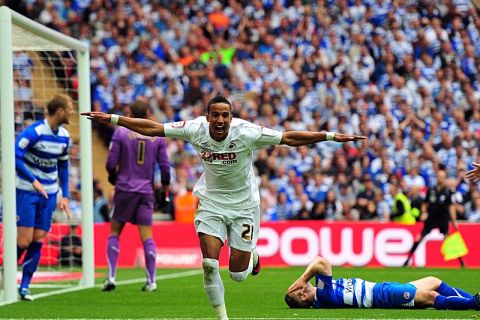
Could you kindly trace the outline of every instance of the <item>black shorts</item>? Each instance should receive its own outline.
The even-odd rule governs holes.
[[[427,219],[424,224],[421,235],[423,237],[430,233],[433,229],[438,228],[440,232],[441,233],[445,236],[447,236],[449,232],[449,221],[437,221],[429,220]]]

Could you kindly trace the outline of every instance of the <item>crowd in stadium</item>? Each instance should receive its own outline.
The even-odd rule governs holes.
[[[469,0],[369,0],[311,1],[291,0],[213,1],[209,0],[175,1],[129,1],[89,0],[48,1],[32,0],[23,8],[26,15],[65,34],[81,39],[91,45],[91,74],[93,110],[122,114],[135,99],[145,99],[150,105],[152,118],[164,122],[192,119],[204,114],[204,107],[209,99],[219,94],[230,97],[236,116],[276,130],[323,130],[358,134],[369,137],[365,142],[342,144],[328,142],[297,148],[279,147],[258,151],[254,165],[259,179],[264,220],[307,219],[388,221],[392,206],[391,184],[398,184],[412,200],[436,184],[436,171],[446,168],[450,187],[455,193],[458,219],[480,222],[480,195],[478,188],[464,182],[464,172],[477,160],[480,137],[480,24],[479,11]],[[201,164],[193,149],[182,141],[170,140],[169,145],[173,175],[172,191],[175,195],[185,193],[201,174]]]

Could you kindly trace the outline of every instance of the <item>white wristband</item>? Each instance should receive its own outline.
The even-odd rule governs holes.
[[[110,123],[114,125],[117,125],[119,120],[120,116],[115,114],[112,114],[110,119]]]
[[[329,141],[333,141],[334,139],[334,132],[326,132],[326,140]]]

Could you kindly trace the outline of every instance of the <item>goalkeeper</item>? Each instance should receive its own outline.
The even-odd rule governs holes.
[[[458,288],[452,287],[435,277],[427,277],[407,283],[387,282],[371,282],[358,278],[332,278],[332,269],[329,261],[321,257],[317,257],[307,267],[302,276],[289,287],[284,300],[290,308],[382,308],[386,309],[397,308],[425,308],[432,307],[436,309],[463,310],[475,309],[480,311],[480,298],[479,293],[472,295]],[[310,285],[310,280],[315,278],[315,285]]]
[[[120,250],[119,237],[126,223],[130,222],[137,225],[143,244],[147,278],[142,290],[148,292],[156,291],[155,267],[156,261],[156,247],[152,237],[152,221],[154,202],[153,180],[155,164],[158,163],[161,171],[162,197],[165,201],[168,197],[170,178],[170,163],[167,155],[165,139],[157,137],[148,137],[119,126],[114,132],[108,154],[106,167],[109,174],[109,182],[115,185],[114,208],[111,224],[110,236],[107,241],[108,278],[104,282],[103,291],[110,291],[115,289],[115,283],[117,260]],[[130,107],[130,114],[132,118],[146,118],[148,107],[143,101],[135,101]]]

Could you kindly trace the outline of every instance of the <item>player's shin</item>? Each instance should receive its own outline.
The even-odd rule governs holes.
[[[151,284],[155,283],[156,273],[156,248],[153,239],[149,238],[143,242],[144,248],[145,265],[147,277],[147,284]]]
[[[215,312],[218,319],[228,319],[225,306],[224,299],[224,288],[222,280],[219,273],[219,261],[214,259],[204,258],[202,262],[202,265],[204,273],[204,286],[207,297]]]
[[[115,280],[117,261],[120,249],[119,238],[118,236],[110,236],[107,241],[107,258],[109,269],[108,279],[113,282],[115,281]]]
[[[33,241],[29,246],[26,253],[23,264],[22,273],[22,278],[20,288],[28,288],[33,275],[36,270],[39,263],[41,254],[41,250],[43,243],[41,242]]]
[[[475,309],[476,304],[474,298],[467,298],[455,296],[451,296],[445,297],[447,296],[438,295],[435,299],[434,303],[434,307],[437,309],[460,310],[464,310]]]
[[[447,284],[444,282],[442,282],[439,287],[436,291],[440,294],[444,296],[457,296],[467,298],[473,298],[473,295],[458,288],[452,287],[451,287]]]

